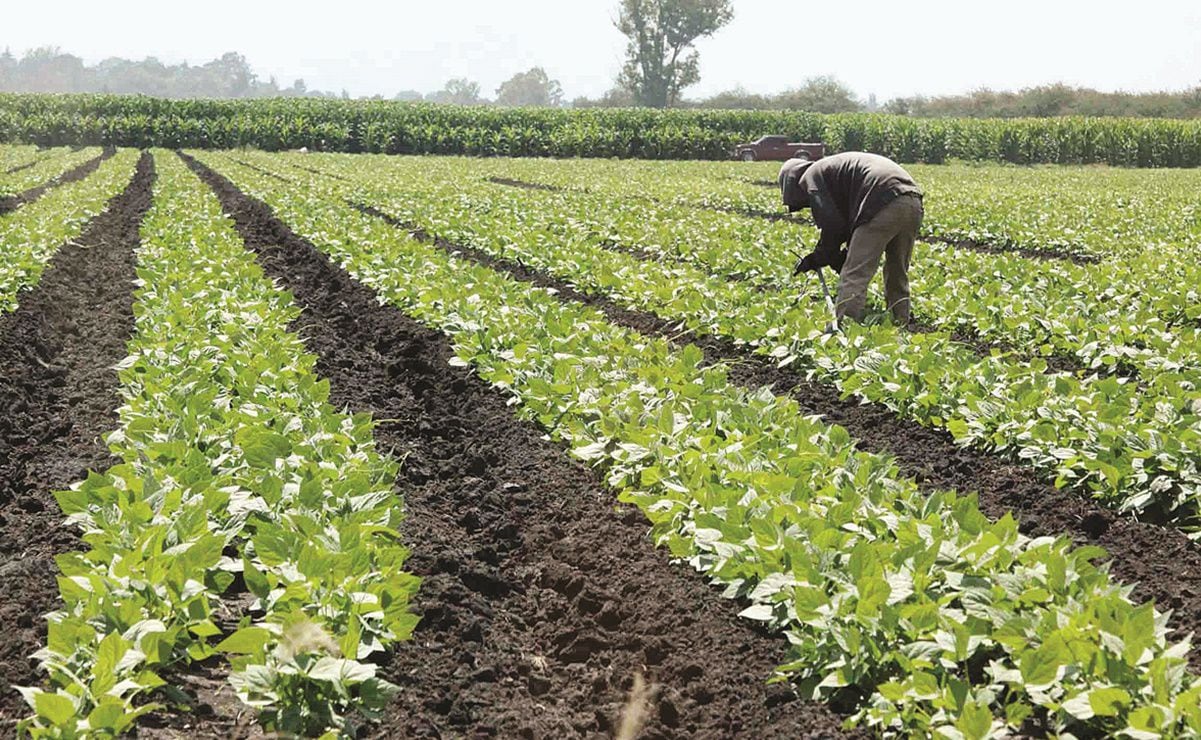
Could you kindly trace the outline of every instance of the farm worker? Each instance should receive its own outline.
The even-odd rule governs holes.
[[[783,202],[790,212],[810,208],[821,235],[814,251],[797,261],[794,274],[819,270],[827,265],[841,274],[835,310],[840,323],[846,316],[860,322],[864,318],[867,288],[884,257],[885,300],[896,322],[906,326],[910,315],[910,292],[908,273],[914,243],[923,218],[922,192],[910,175],[896,163],[882,156],[858,152],[845,152],[817,160],[791,159],[782,166],[779,176]],[[840,248],[849,243],[845,252]]]

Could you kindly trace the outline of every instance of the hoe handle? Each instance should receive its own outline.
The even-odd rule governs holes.
[[[822,288],[827,306],[829,309],[834,322],[834,325],[837,326],[838,322],[835,306],[822,271],[821,269],[816,271]]]

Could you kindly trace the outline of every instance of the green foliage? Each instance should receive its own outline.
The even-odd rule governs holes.
[[[503,83],[497,90],[496,105],[513,107],[530,106],[557,107],[563,105],[563,92],[559,81],[550,79],[543,67],[535,67],[525,72],[519,73]]]
[[[479,83],[471,81],[465,78],[455,78],[448,81],[442,90],[430,95],[431,101],[443,104],[459,106],[472,106],[481,104],[480,87]]]
[[[791,249],[803,236],[793,224],[767,226],[758,221],[617,197],[629,180],[619,180],[602,193],[524,191],[472,180],[475,164],[449,161],[440,177],[429,161],[422,161],[419,175],[405,162],[388,162],[389,172],[399,178],[420,177],[425,186],[381,187],[371,176],[348,166],[342,174],[365,183],[361,197],[445,238],[555,274],[583,290],[682,324],[684,328],[746,344],[765,355],[832,384],[846,394],[877,402],[926,425],[947,429],[959,443],[1000,453],[1037,469],[1059,485],[1072,487],[1115,508],[1164,517],[1193,533],[1201,524],[1201,364],[1162,367],[1148,377],[1148,389],[1108,375],[1081,377],[1065,373],[1045,373],[1045,359],[1027,360],[1002,351],[983,357],[958,343],[947,331],[912,334],[883,323],[852,326],[836,337],[821,337],[827,319],[822,302],[798,300],[790,281]],[[1003,282],[993,303],[978,310],[997,314],[1006,299]],[[648,251],[666,258],[652,271],[637,253]],[[1015,274],[1029,275],[1028,263],[1014,266]],[[964,282],[955,295],[970,293],[972,284]],[[258,161],[269,165],[273,158],[261,154]],[[975,285],[977,295],[989,289]]]
[[[47,264],[60,247],[81,235],[88,222],[106,208],[110,200],[119,194],[131,180],[138,155],[137,151],[125,150],[103,163],[97,172],[81,181],[52,188],[35,201],[0,218],[0,315],[17,309],[19,293],[37,285]],[[49,159],[49,171],[58,174],[101,153],[95,149],[86,149],[74,154],[59,153]],[[42,170],[42,181],[52,176]]]
[[[693,47],[694,41],[713,34],[734,18],[731,0],[621,0],[616,27],[628,40],[626,61],[618,80],[619,85],[631,93],[639,104],[654,108],[664,108],[678,102],[682,90],[699,81],[699,55]]]
[[[262,273],[214,198],[175,156],[160,152],[154,204],[142,228],[135,334],[119,370],[122,388],[121,428],[108,437],[110,448],[123,463],[56,495],[70,523],[82,530],[89,549],[58,557],[63,610],[50,614],[48,646],[37,654],[53,688],[23,690],[35,714],[23,723],[23,731],[35,737],[73,737],[120,725],[155,707],[144,696],[162,684],[157,671],[226,652],[232,668],[231,681],[245,702],[259,709],[266,730],[315,736],[329,730],[354,735],[354,724],[373,717],[391,688],[366,661],[396,641],[408,638],[417,620],[407,609],[418,580],[402,570],[408,553],[395,533],[404,509],[393,491],[397,464],[374,450],[371,419],[339,413],[328,403],[328,385],[314,375],[314,359],[288,327],[300,312]],[[217,607],[239,573],[256,599],[249,614],[231,627]]]
[[[24,191],[40,186],[54,179],[73,168],[100,154],[99,149],[87,148],[74,152],[64,148],[38,152],[27,146],[4,147],[0,163],[0,198],[17,195]],[[32,165],[15,172],[8,171],[22,165]]]
[[[512,395],[524,415],[541,423],[578,457],[603,471],[608,483],[647,514],[656,541],[724,585],[727,593],[751,602],[744,615],[787,633],[792,659],[779,670],[812,698],[843,698],[858,707],[852,721],[886,735],[984,737],[1038,728],[1057,735],[1189,736],[1201,730],[1201,684],[1185,670],[1188,642],[1171,642],[1164,615],[1129,600],[1129,590],[1111,581],[1097,548],[1074,548],[1066,538],[1026,538],[1011,517],[988,521],[970,495],[922,491],[885,457],[857,452],[847,430],[804,415],[789,398],[731,387],[724,366],[702,366],[702,353],[614,327],[597,312],[449,255],[342,204],[345,197],[364,201],[454,239],[534,265],[571,263],[573,279],[586,289],[593,276],[611,291],[638,276],[617,262],[606,262],[567,222],[581,212],[562,201],[526,201],[523,209],[510,211],[502,197],[478,198],[479,180],[458,192],[429,171],[325,158],[321,164],[352,182],[287,171],[298,183],[285,184],[220,155],[203,156],[395,306],[450,335],[460,362]],[[749,322],[771,300],[749,295],[739,304],[716,301],[719,283],[694,278],[686,285],[630,283],[630,291],[647,290],[661,305]],[[839,341],[820,338],[818,313],[799,309],[789,316],[790,351],[825,344],[838,353]],[[438,203],[470,204],[486,233]],[[527,219],[556,223],[558,232],[527,228]],[[663,271],[676,279],[696,274],[671,264]],[[283,169],[280,159],[261,156],[255,164]],[[863,351],[879,336],[852,335]]]
[[[1191,167],[1201,165],[1201,121],[1074,118],[1048,119],[916,119],[889,115],[854,113],[823,116],[812,112],[621,109],[508,109],[369,101],[282,99],[248,101],[168,100],[132,96],[0,94],[0,142],[28,142],[51,146],[74,144],[150,147],[297,149],[356,152],[667,159],[727,159],[735,145],[770,133],[808,141],[825,141],[832,151],[866,150],[906,162],[942,162],[947,158],[1034,163],[1100,163],[1144,167]]]
[[[928,97],[896,98],[884,106],[890,112],[923,117],[951,116],[990,117],[1063,116],[1107,116],[1173,118],[1195,118],[1201,115],[1201,87],[1175,92],[1105,92],[1058,83],[1023,89],[1016,92],[979,89],[965,94]]]
[[[296,80],[289,88],[281,88],[273,78],[266,81],[258,79],[244,56],[230,51],[202,65],[179,64],[169,65],[153,57],[138,61],[111,56],[94,65],[88,65],[79,57],[61,52],[56,46],[29,50],[19,60],[6,51],[0,55],[0,92],[62,93],[112,93],[152,95],[167,98],[235,98],[314,94],[309,92],[303,80]]]

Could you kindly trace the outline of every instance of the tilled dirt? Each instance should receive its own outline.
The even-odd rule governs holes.
[[[51,188],[82,180],[97,170],[102,162],[117,153],[115,149],[106,149],[98,156],[54,178],[43,184],[25,191],[16,195],[0,198],[0,215],[10,212],[21,206],[35,201]]]
[[[562,187],[543,183],[537,183],[501,177],[489,177],[488,181],[492,183],[517,188],[531,190],[536,190],[550,192],[560,192],[564,190]]]
[[[374,294],[273,218],[268,208],[240,194],[225,178],[193,164],[218,195],[267,273],[293,292],[304,312],[294,328],[319,358],[318,372],[330,379],[334,403],[384,419],[375,432],[378,445],[403,459],[399,492],[404,495],[409,518],[403,530],[414,553],[408,566],[424,579],[415,604],[422,619],[412,642],[401,645],[386,659],[385,673],[403,689],[378,731],[380,737],[461,737],[542,738],[611,736],[635,673],[643,672],[660,687],[642,737],[783,738],[840,736],[840,718],[825,707],[799,701],[789,687],[764,683],[786,652],[786,643],[737,617],[738,605],[720,598],[696,572],[672,564],[649,541],[646,522],[638,510],[617,505],[596,474],[575,461],[531,424],[517,420],[503,395],[466,370],[448,365],[453,353],[446,337],[379,303]]]
[[[131,184],[85,230],[79,239],[57,252],[36,288],[22,295],[18,310],[0,318],[0,445],[0,622],[6,633],[0,644],[0,724],[7,733],[13,721],[26,713],[26,707],[12,685],[37,685],[43,678],[29,656],[46,643],[44,615],[59,603],[54,556],[82,545],[75,532],[63,527],[63,516],[52,493],[86,477],[88,470],[103,470],[114,464],[102,437],[116,427],[119,398],[115,364],[123,357],[133,328],[132,297],[138,229],[149,204],[154,173],[152,157],[144,153]]]
[[[988,243],[960,238],[925,235],[918,238],[926,241],[943,243],[956,248],[985,253],[1007,255],[1016,255],[1037,260],[1058,261],[1064,261],[1079,265],[1098,264],[1101,260],[1099,256],[1065,252],[1051,249],[1021,246],[1011,243]]]
[[[569,283],[517,263],[493,258],[483,252],[432,238],[370,207],[362,209],[460,256],[535,285],[557,289],[560,298],[590,305],[603,312],[610,321],[637,331],[699,346],[710,363],[728,361],[731,381],[748,388],[771,386],[775,392],[791,395],[807,414],[817,414],[848,429],[860,450],[893,455],[902,473],[915,479],[924,489],[978,492],[982,511],[995,520],[1010,511],[1019,519],[1021,531],[1031,536],[1069,535],[1078,543],[1101,545],[1111,554],[1110,568],[1120,582],[1135,585],[1135,598],[1154,599],[1161,609],[1174,609],[1170,623],[1181,635],[1201,631],[1201,549],[1177,529],[1123,517],[1076,493],[1058,489],[1041,479],[1035,471],[990,454],[956,445],[948,433],[905,420],[884,406],[840,399],[837,389],[807,380],[797,371],[782,368],[745,347],[711,337],[698,337],[681,330],[680,325],[649,313],[627,309],[603,297],[584,294]],[[1201,668],[1201,651],[1195,650],[1189,656],[1194,669]]]
[[[38,163],[38,158],[21,165],[16,166],[6,170],[5,174],[15,174],[30,168]]]
[[[286,163],[297,169],[310,173],[346,182],[350,181],[350,178],[344,176],[333,172],[327,172],[314,168],[299,164],[294,162],[289,161]]]
[[[275,172],[242,160],[233,160],[237,163],[252,170],[281,182],[292,183],[294,181]]]

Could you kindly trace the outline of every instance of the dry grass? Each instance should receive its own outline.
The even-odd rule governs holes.
[[[651,704],[658,689],[657,685],[647,683],[641,673],[635,673],[633,685],[621,713],[621,720],[615,735],[615,740],[635,740],[645,725],[650,713]]]

